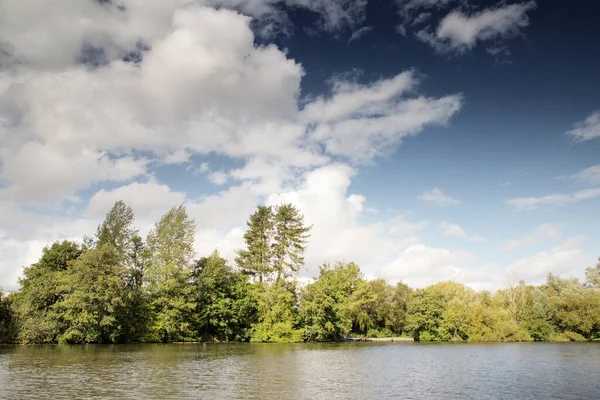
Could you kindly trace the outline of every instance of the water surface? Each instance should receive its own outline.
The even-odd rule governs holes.
[[[569,344],[530,343],[526,344],[430,344],[408,343],[341,343],[337,344],[208,344],[49,346],[14,346],[0,347],[0,399],[95,399],[106,398],[141,399],[371,399],[394,398],[417,399],[600,399],[600,343]]]

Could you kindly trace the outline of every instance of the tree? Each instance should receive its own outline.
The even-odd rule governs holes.
[[[194,254],[193,250],[195,230],[195,221],[188,216],[184,204],[173,208],[158,221],[148,235],[147,242],[147,261],[145,278],[147,282],[153,315],[149,333],[144,339],[148,341],[185,341],[194,339],[192,321],[192,314],[196,307],[192,292],[193,288],[190,284],[192,269],[191,261]]]
[[[469,324],[468,313],[469,304],[473,295],[473,291],[461,284],[452,282],[441,282],[415,292],[408,304],[407,330],[413,334],[415,340],[430,341],[464,340],[468,338],[467,333]]]
[[[131,322],[129,309],[130,301],[130,293],[127,289],[125,278],[127,274],[126,268],[119,264],[119,254],[112,246],[105,244],[87,252],[79,259],[74,261],[61,277],[58,289],[65,295],[53,306],[61,324],[61,331],[57,338],[58,343],[115,343],[127,341]]]
[[[353,321],[353,311],[350,305],[357,300],[352,296],[364,282],[358,266],[353,263],[338,262],[332,265],[327,263],[320,267],[320,275],[314,282],[306,286],[301,297],[300,308],[301,318],[304,329],[304,336],[307,341],[339,341],[352,331]]]
[[[248,229],[244,235],[244,240],[246,248],[237,251],[236,263],[245,272],[253,276],[257,276],[260,283],[272,272],[272,266],[271,264],[273,251],[272,244],[274,232],[273,211],[271,207],[261,205],[250,217],[247,223]]]
[[[598,262],[595,267],[588,267],[586,270],[586,285],[590,286],[591,287],[600,288],[600,258],[598,258]]]
[[[313,226],[305,227],[303,216],[298,209],[291,204],[284,204],[277,207],[274,218],[275,236],[274,235],[273,251],[274,263],[273,268],[277,275],[277,280],[291,276],[299,271],[299,269],[304,263],[304,252],[306,248],[305,244],[309,236],[308,233]]]
[[[0,344],[5,343],[9,343],[13,342],[15,330],[13,320],[12,309],[9,297],[4,294],[2,288],[0,288]]]
[[[247,275],[233,270],[216,250],[210,256],[198,260],[194,272],[195,297],[196,305],[195,316],[197,329],[201,338],[220,341],[246,340],[250,338],[252,324],[256,322],[256,304]]]
[[[120,260],[126,260],[132,251],[133,243],[133,238],[137,235],[137,231],[132,228],[134,217],[134,213],[130,206],[127,206],[123,201],[118,200],[107,214],[102,224],[98,226],[96,234],[96,246],[100,247],[104,245],[109,245],[114,248]]]
[[[60,318],[56,311],[55,304],[64,297],[68,289],[60,284],[62,277],[73,261],[77,260],[82,254],[80,246],[76,243],[68,241],[54,243],[50,246],[43,249],[41,258],[38,262],[24,269],[23,276],[20,280],[21,289],[14,297],[13,305],[14,315],[18,329],[18,341],[25,343],[55,343],[61,331]]]
[[[258,321],[253,327],[253,332],[251,340],[255,342],[298,342],[302,340],[303,336],[303,331],[300,327],[299,315],[297,306],[298,302],[297,293],[297,285],[296,281],[291,281],[279,280],[270,285],[264,286],[260,284],[254,286],[254,295],[257,299]]]

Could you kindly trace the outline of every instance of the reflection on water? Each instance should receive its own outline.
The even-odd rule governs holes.
[[[393,398],[422,399],[600,399],[600,344],[474,344],[345,343],[341,344],[200,344],[84,346],[18,346],[0,347],[0,399],[87,399],[91,398],[178,399],[218,398],[227,399],[278,399],[287,398],[310,399],[370,399]]]

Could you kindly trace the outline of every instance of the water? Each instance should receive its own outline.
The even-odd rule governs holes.
[[[0,399],[204,399],[371,399],[394,398],[417,399],[600,399],[600,344],[593,343],[577,344],[440,344],[383,343],[342,343],[338,344],[222,344],[75,346],[18,346],[0,347]]]

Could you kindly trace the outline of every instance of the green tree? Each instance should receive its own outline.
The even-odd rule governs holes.
[[[126,205],[123,201],[118,200],[107,214],[103,223],[98,226],[96,234],[96,246],[100,247],[104,245],[109,245],[114,248],[120,260],[125,260],[129,257],[133,250],[133,238],[137,236],[137,230],[133,229],[134,213],[130,206]]]
[[[339,341],[351,332],[353,323],[352,312],[350,307],[351,299],[358,287],[364,284],[359,267],[353,263],[338,262],[332,265],[327,263],[320,267],[320,275],[314,282],[306,286],[301,297],[300,308],[301,318],[304,329],[305,339],[311,341]]]
[[[2,288],[0,288],[0,344],[5,343],[11,343],[15,340],[14,335],[15,332],[13,320],[12,309],[9,297],[4,294]]]
[[[298,342],[302,340],[303,336],[303,331],[300,327],[299,315],[297,306],[298,302],[297,289],[297,285],[296,281],[291,281],[279,280],[270,285],[258,284],[254,286],[254,295],[257,299],[258,319],[258,323],[253,326],[253,332],[251,340],[255,342]]]
[[[600,258],[598,258],[598,262],[595,267],[588,267],[586,270],[586,285],[590,286],[591,287],[600,288]]]
[[[50,246],[43,249],[41,258],[38,262],[24,269],[23,276],[20,280],[21,290],[14,295],[13,304],[14,316],[18,330],[18,340],[23,343],[55,343],[61,331],[60,318],[54,305],[65,296],[68,291],[61,283],[62,277],[73,261],[77,260],[83,254],[80,246],[76,243],[68,241],[54,243]]]
[[[61,326],[61,331],[57,338],[58,343],[114,343],[127,341],[129,332],[130,321],[128,309],[131,293],[126,286],[127,269],[119,264],[119,253],[111,246],[106,244],[86,252],[81,258],[72,262],[70,266],[60,278],[58,288],[65,295],[53,306]]]
[[[298,209],[291,204],[284,204],[277,207],[274,218],[275,236],[274,234],[273,253],[274,263],[273,268],[277,275],[277,279],[286,278],[298,273],[300,267],[304,265],[304,252],[306,248],[305,244],[309,236],[308,233],[312,227],[305,226],[303,216]]]
[[[408,305],[407,330],[411,332],[416,340],[431,341],[464,340],[468,338],[467,332],[469,324],[468,311],[470,300],[473,295],[473,291],[461,284],[450,282],[441,282],[422,289],[417,290],[411,298]]]
[[[256,323],[256,303],[253,296],[252,287],[248,281],[248,276],[232,269],[216,250],[209,256],[199,260],[194,269],[194,276],[196,307],[195,315],[197,328],[200,337],[211,340],[226,341],[243,341],[250,339],[252,324]]]
[[[273,270],[272,265],[273,251],[272,247],[274,232],[273,211],[271,207],[261,205],[250,217],[247,223],[248,229],[244,235],[244,240],[246,248],[237,251],[236,262],[240,268],[248,274],[257,277],[260,284]]]
[[[173,208],[158,221],[153,229],[149,232],[147,240],[147,259],[145,267],[145,280],[147,281],[152,313],[152,321],[148,334],[144,339],[148,341],[186,341],[195,339],[195,334],[193,330],[192,315],[196,307],[193,297],[193,287],[190,283],[192,272],[192,263],[195,228],[195,221],[188,216],[184,205],[180,205]]]

